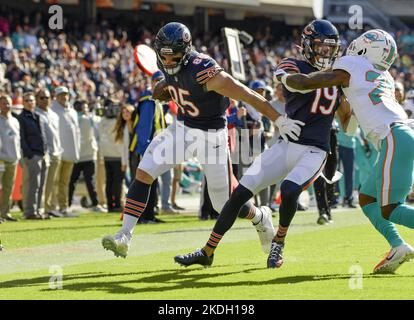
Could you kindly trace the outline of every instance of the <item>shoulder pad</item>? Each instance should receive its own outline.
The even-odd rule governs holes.
[[[296,62],[296,60],[290,58],[286,58],[282,60],[277,67],[277,69],[282,69],[287,72],[292,72],[299,73],[301,72]]]

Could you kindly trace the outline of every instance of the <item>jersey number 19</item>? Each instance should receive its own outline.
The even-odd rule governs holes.
[[[316,90],[316,93],[314,101],[311,108],[311,113],[314,114],[318,113],[318,108],[320,112],[321,113],[325,115],[329,115],[333,112],[335,104],[337,99],[338,94],[338,90],[335,86],[330,88],[321,88]],[[329,106],[325,106],[320,103],[321,97],[323,96],[326,100],[330,101],[330,102]]]

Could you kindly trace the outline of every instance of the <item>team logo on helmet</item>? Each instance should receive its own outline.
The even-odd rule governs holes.
[[[308,25],[303,31],[304,34],[306,35],[310,35],[315,31],[313,25]]]
[[[191,37],[190,33],[186,30],[184,30],[183,33],[182,37],[184,42],[188,42],[187,43],[191,41]]]
[[[365,34],[365,39],[364,39],[367,43],[379,41],[385,41],[380,39],[381,34],[380,33],[375,31],[368,32],[370,33]]]

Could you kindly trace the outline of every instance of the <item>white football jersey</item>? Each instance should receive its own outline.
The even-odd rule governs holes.
[[[386,137],[390,131],[390,124],[394,122],[407,120],[407,115],[404,110],[395,98],[395,93],[394,80],[388,71],[377,70],[367,59],[359,56],[344,56],[335,61],[332,69],[339,69],[347,71],[350,75],[350,79],[349,86],[342,89],[348,100],[357,120],[368,139],[379,149],[379,142]]]

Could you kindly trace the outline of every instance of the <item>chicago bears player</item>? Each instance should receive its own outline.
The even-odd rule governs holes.
[[[388,71],[397,56],[397,47],[395,41],[391,35],[381,29],[374,29],[366,32],[351,43],[348,48],[346,54],[335,62],[331,71],[318,72],[308,75],[303,74],[289,75],[280,73],[278,76],[282,82],[290,87],[301,90],[329,87],[333,85],[342,87],[344,93],[348,99],[355,116],[350,124],[356,124],[356,119],[364,132],[367,139],[372,142],[381,155],[370,177],[360,189],[359,203],[363,211],[377,230],[385,237],[391,246],[391,250],[383,260],[375,266],[374,273],[386,273],[395,272],[400,265],[414,257],[414,249],[403,241],[399,235],[393,223],[403,225],[410,228],[414,228],[414,208],[404,204],[406,197],[409,193],[414,181],[414,133],[413,126],[403,109],[396,100],[394,92],[395,87],[393,78]]]
[[[324,167],[329,150],[330,132],[335,112],[338,108],[338,114],[341,119],[346,119],[346,115],[350,113],[349,104],[344,100],[340,102],[341,96],[337,87],[307,91],[295,90],[285,85],[284,90],[286,101],[286,113],[292,119],[299,120],[305,123],[298,140],[289,139],[289,141],[280,140],[270,148],[264,151],[255,161],[242,178],[239,185],[234,191],[221,213],[207,243],[202,249],[188,254],[175,256],[175,261],[182,265],[187,266],[192,264],[211,265],[213,261],[214,251],[225,233],[231,228],[242,205],[265,187],[279,182],[283,180],[280,187],[282,199],[280,207],[279,228],[271,244],[267,265],[270,268],[279,268],[283,262],[282,253],[284,246],[286,234],[297,209],[299,196],[301,192],[311,185],[320,174]],[[338,30],[327,20],[314,20],[303,29],[302,36],[302,49],[303,60],[289,58],[282,60],[277,69],[287,73],[308,73],[329,68],[336,57],[340,46]]]
[[[115,236],[109,235],[102,238],[102,244],[105,249],[113,251],[116,256],[126,257],[134,228],[147,203],[150,186],[157,177],[186,160],[196,156],[203,165],[206,178],[208,182],[208,190],[214,209],[220,212],[230,195],[230,179],[231,175],[228,154],[226,119],[225,111],[229,104],[229,98],[248,103],[275,122],[282,134],[294,140],[298,139],[302,123],[279,115],[265,98],[246,87],[226,73],[212,58],[193,50],[191,35],[187,27],[181,23],[171,22],[162,27],[157,34],[154,44],[159,67],[166,77],[155,86],[153,99],[158,99],[170,96],[179,107],[177,122],[170,126],[155,138],[148,147],[138,167],[135,179],[128,191],[124,212],[123,226]],[[251,219],[256,226],[263,247],[268,247],[275,232],[269,211],[261,209],[254,213],[247,206],[239,215]]]

